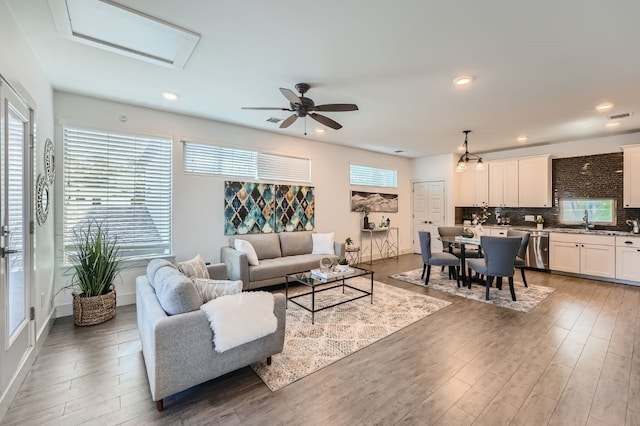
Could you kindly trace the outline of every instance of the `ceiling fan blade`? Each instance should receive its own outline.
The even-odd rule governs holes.
[[[290,116],[282,122],[279,128],[287,128],[296,121],[298,117],[297,116],[296,114],[293,114]]]
[[[276,110],[289,111],[293,111],[292,109],[277,107],[241,107],[241,109],[246,110]]]
[[[286,88],[280,88],[281,93],[292,103],[295,104],[301,104],[302,102],[298,96],[291,90]]]
[[[315,111],[341,112],[342,111],[354,111],[358,110],[358,106],[354,104],[326,104],[322,105],[317,105],[312,109]]]
[[[337,130],[343,127],[341,125],[335,121],[325,116],[314,113],[310,113],[309,116],[315,120],[333,129]]]

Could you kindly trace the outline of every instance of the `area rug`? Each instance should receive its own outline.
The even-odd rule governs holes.
[[[503,290],[499,290],[495,288],[490,288],[490,300],[485,300],[486,288],[482,285],[474,283],[471,289],[464,287],[458,288],[455,280],[448,280],[448,270],[442,271],[438,268],[432,268],[428,287],[462,297],[525,313],[528,312],[536,306],[556,289],[544,286],[537,286],[530,283],[528,287],[524,287],[524,283],[514,278],[514,285],[517,301],[512,301],[507,281],[505,278],[503,281]],[[425,287],[424,279],[421,280],[422,268],[413,270],[389,276],[394,279]]]
[[[292,303],[288,303],[284,348],[282,353],[273,356],[271,365],[261,362],[250,365],[272,391],[280,389],[349,355],[449,305],[450,302],[419,294],[374,281],[373,305],[369,296],[315,313],[315,324],[311,325],[311,313]],[[340,288],[316,294],[316,306],[324,306],[354,295],[354,291],[347,288],[344,294]],[[370,280],[366,278],[355,278],[347,282],[356,287],[366,289],[370,288]],[[310,290],[300,285],[290,289],[290,293],[299,294]],[[310,305],[310,296],[296,299],[306,306]]]

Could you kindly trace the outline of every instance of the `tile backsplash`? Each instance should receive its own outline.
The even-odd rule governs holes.
[[[616,199],[617,222],[615,226],[598,226],[598,228],[614,230],[629,231],[630,227],[624,222],[628,219],[636,219],[640,217],[640,209],[623,209],[623,152],[617,153],[554,159],[552,161],[552,176],[553,208],[501,208],[501,215],[509,217],[512,225],[522,226],[527,225],[534,226],[533,222],[524,222],[524,215],[542,215],[545,220],[545,227],[570,227],[567,225],[560,225],[558,221],[558,199],[567,197],[576,198],[612,198]],[[473,213],[477,213],[481,210],[477,208],[456,207],[456,223],[461,223],[465,219],[470,219]],[[495,208],[489,208],[492,214],[487,223],[496,225]]]

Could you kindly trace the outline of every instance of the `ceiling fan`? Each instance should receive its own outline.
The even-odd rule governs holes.
[[[304,96],[306,92],[310,89],[310,85],[306,83],[299,83],[294,86],[301,96],[297,96],[292,90],[285,88],[280,88],[281,93],[285,96],[290,103],[290,108],[270,107],[244,107],[241,109],[256,110],[276,110],[294,112],[280,124],[279,128],[287,128],[299,118],[310,117],[322,124],[336,130],[342,128],[342,125],[331,119],[323,115],[315,113],[315,111],[332,112],[354,111],[358,110],[358,106],[354,104],[332,104],[316,105],[312,99]]]

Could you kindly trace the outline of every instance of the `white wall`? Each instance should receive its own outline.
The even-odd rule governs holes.
[[[349,163],[396,169],[398,173],[399,214],[384,214],[390,216],[392,223],[400,227],[400,247],[403,252],[410,252],[410,160],[398,157],[287,136],[274,132],[266,132],[218,122],[66,93],[55,92],[56,135],[61,141],[61,124],[67,123],[90,127],[174,137],[173,184],[173,248],[177,261],[188,259],[199,253],[209,262],[218,262],[220,247],[227,244],[228,238],[224,235],[223,196],[224,178],[184,174],[182,168],[182,140],[239,147],[312,159],[312,184],[315,188],[315,230],[319,232],[335,231],[337,240],[343,240],[348,236],[359,242],[360,214],[350,212]],[[139,265],[124,271],[118,290],[119,303],[133,302],[135,276],[144,273],[144,268]],[[60,306],[59,315],[70,314],[70,296],[62,292],[55,302]],[[57,275],[56,287],[61,288],[69,281],[61,268]],[[56,234],[60,236],[62,207],[56,210]],[[382,214],[371,214],[371,220],[379,220]],[[118,118],[122,114],[127,115],[127,122],[121,122]],[[61,144],[57,152],[58,158],[62,158]],[[62,193],[58,193],[58,205],[61,205]]]
[[[6,3],[0,1],[0,38],[2,45],[0,52],[0,73],[20,95],[26,98],[35,112],[36,137],[35,144],[35,176],[44,172],[43,148],[45,140],[49,138],[57,142],[54,137],[53,114],[53,91],[21,31],[13,20]],[[49,218],[42,227],[36,224],[34,237],[35,251],[34,255],[35,263],[32,278],[33,287],[32,304],[36,309],[36,338],[39,338],[53,309],[52,300],[54,291],[53,284],[54,252],[53,246],[54,236],[53,211],[54,207],[53,198],[56,188],[50,188],[51,201]],[[43,293],[45,302],[41,305],[41,297]]]

